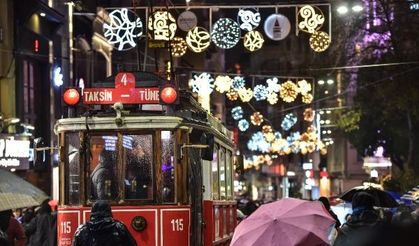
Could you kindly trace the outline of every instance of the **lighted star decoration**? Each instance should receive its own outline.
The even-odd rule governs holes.
[[[244,39],[243,43],[245,48],[252,52],[253,52],[262,48],[264,41],[263,35],[259,32],[257,31],[250,31],[244,35]]]
[[[315,112],[312,108],[308,108],[304,110],[303,117],[304,115],[304,120],[308,122],[312,122],[314,120]]]
[[[313,100],[313,95],[309,93],[307,94],[302,96],[302,102],[306,104],[308,104],[312,102]]]
[[[249,32],[253,30],[259,26],[261,20],[261,16],[259,12],[257,10],[253,9],[240,9],[238,13],[238,23],[240,24],[240,28],[245,31]]]
[[[264,120],[263,115],[259,112],[255,112],[255,114],[254,112],[252,116],[251,114],[251,123],[256,126],[260,126],[263,122]]]
[[[190,80],[189,85],[191,88],[192,86],[192,91],[199,94],[200,95],[208,95],[212,93],[214,86],[213,81],[214,83],[214,80],[209,73],[202,73],[198,75],[194,75],[193,79]]]
[[[232,88],[236,90],[237,91],[244,88],[245,86],[245,81],[244,77],[239,76],[235,76],[233,79],[232,86]]]
[[[295,114],[291,113],[288,113],[284,118],[281,124],[281,127],[286,131],[290,130],[296,123],[297,121],[297,116]]]
[[[266,100],[268,96],[269,93],[267,89],[264,85],[256,85],[254,88],[254,98],[258,101]]]
[[[239,89],[238,92],[240,98],[242,102],[249,102],[253,97],[253,93],[252,89],[248,88],[249,89],[243,88],[241,89]]]
[[[310,33],[313,33],[321,28],[325,20],[325,18],[322,12],[319,8],[314,6],[306,5],[301,8],[298,13],[298,22],[299,20],[298,26],[299,30]]]
[[[134,12],[124,8],[120,9],[116,9],[109,14],[110,20],[110,24],[106,23],[103,24],[104,33],[104,37],[107,38],[108,42],[109,43],[116,46],[119,51],[131,49],[136,47],[136,39],[140,37],[143,33],[143,27],[142,23],[140,19]]]
[[[305,95],[311,91],[312,89],[311,84],[309,83],[305,80],[301,80],[297,82],[299,89],[298,87],[298,91],[299,91],[301,95]]]
[[[170,44],[171,46],[171,52],[174,57],[179,57],[183,56],[186,52],[188,47],[186,42],[183,38],[179,37],[174,37]]]
[[[272,93],[275,92],[279,92],[281,87],[281,85],[277,83],[279,82],[278,78],[274,77],[272,78],[267,79],[266,84],[267,82],[267,88],[268,92]]]
[[[240,38],[240,28],[238,24],[238,23],[231,19],[227,18],[221,18],[214,23],[213,28],[211,35],[211,38],[215,45],[220,48],[225,49],[230,49],[232,48],[239,42]]]
[[[221,93],[224,93],[230,90],[232,85],[233,80],[228,76],[224,76],[221,75],[217,76],[214,83],[215,87],[216,90]]]
[[[188,46],[193,52],[198,53],[202,52],[209,47],[211,40],[211,36],[205,28],[199,27],[192,28],[194,29],[188,31],[186,37],[186,42]]]
[[[231,111],[232,116],[234,120],[239,120],[243,118],[243,112],[244,114],[242,107],[240,106],[236,106],[238,107],[234,107]]]
[[[268,100],[269,104],[273,105],[277,103],[279,99],[278,98],[278,94],[276,93],[269,93],[267,97],[267,102]]]
[[[227,98],[231,101],[235,101],[239,98],[239,94],[236,90],[232,89],[230,89],[226,94]]]
[[[175,19],[169,12],[165,11],[156,11],[149,17],[148,28],[152,32],[153,36],[152,36],[154,40],[157,40],[168,41],[173,39],[175,35],[177,27],[176,21]]]
[[[327,50],[331,43],[331,41],[329,35],[325,32],[321,31],[317,31],[313,33],[309,40],[310,47],[316,52],[322,52],[326,50]]]
[[[280,96],[284,101],[289,103],[294,101],[296,98],[298,94],[298,86],[294,83],[291,81],[289,80],[287,81],[281,85],[280,92]]]
[[[238,127],[240,131],[244,132],[250,127],[250,123],[246,120],[245,119],[241,119],[238,123]]]

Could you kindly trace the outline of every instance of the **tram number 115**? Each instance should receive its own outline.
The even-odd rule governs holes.
[[[62,222],[61,223],[61,227],[60,225],[61,233],[63,234],[67,234],[71,232],[71,221],[64,221]]]
[[[184,228],[183,223],[183,219],[172,219],[171,221],[172,227],[172,231],[183,231]]]

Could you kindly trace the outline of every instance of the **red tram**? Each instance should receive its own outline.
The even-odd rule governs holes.
[[[58,245],[71,245],[73,236],[78,226],[89,219],[92,202],[98,199],[107,199],[111,204],[114,217],[124,223],[141,246],[228,245],[236,225],[236,206],[233,197],[233,148],[231,133],[216,119],[204,111],[187,92],[180,93],[177,105],[173,106],[174,110],[165,110],[166,106],[156,104],[155,91],[159,91],[160,82],[152,81],[147,84],[140,81],[141,74],[121,73],[114,77],[115,88],[104,88],[104,82],[99,87],[83,89],[83,104],[96,104],[80,116],[58,120],[55,129],[58,136],[60,153],[58,228]],[[102,97],[100,93],[105,91],[109,93]],[[135,104],[138,100],[141,104]]]

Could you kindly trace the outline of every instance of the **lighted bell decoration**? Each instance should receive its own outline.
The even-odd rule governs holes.
[[[186,52],[188,47],[186,42],[183,38],[179,37],[174,37],[173,41],[172,39],[170,44],[171,46],[171,51],[173,56],[175,57],[179,57],[183,56]]]
[[[298,94],[298,86],[294,83],[292,81],[288,80],[281,85],[280,92],[280,96],[283,100],[284,101],[289,103],[294,101],[296,98]]]
[[[230,89],[226,94],[227,98],[231,101],[236,101],[238,99],[239,95],[237,91],[233,89]]]
[[[327,50],[331,43],[331,41],[329,35],[326,33],[321,31],[317,31],[313,33],[309,40],[310,47],[316,52],[322,52],[326,50]]]
[[[263,116],[260,112],[255,112],[251,117],[251,123],[256,126],[260,126],[263,121],[264,121]]]

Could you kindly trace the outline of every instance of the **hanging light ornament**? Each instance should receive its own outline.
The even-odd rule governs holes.
[[[242,102],[249,102],[253,97],[253,91],[249,88],[247,89],[243,88],[239,90],[238,89],[238,93]]]
[[[296,98],[298,94],[298,86],[294,83],[291,81],[289,80],[287,81],[281,85],[280,92],[280,96],[284,101],[289,103],[294,101]]]
[[[192,91],[201,95],[208,95],[212,93],[214,86],[213,82],[214,80],[209,73],[202,73],[198,75],[194,75],[193,80],[192,78],[189,82],[189,86],[192,87]]]
[[[170,44],[171,46],[171,52],[174,57],[180,57],[184,55],[186,53],[187,49],[187,44],[185,40],[183,38],[179,37],[174,37],[173,41],[172,39]]]
[[[251,123],[256,126],[260,126],[263,121],[264,121],[263,116],[260,112],[255,112],[251,117]]]
[[[244,77],[239,76],[235,76],[233,79],[232,86],[233,89],[237,91],[241,90],[239,89],[244,89],[245,85],[245,81]]]
[[[279,92],[281,87],[281,85],[277,83],[279,82],[278,78],[274,77],[273,78],[267,79],[266,84],[267,82],[267,90],[271,93],[275,92]]]
[[[211,34],[211,38],[215,45],[220,48],[225,49],[230,49],[232,48],[239,42],[240,38],[240,28],[238,24],[234,20],[227,18],[221,18],[215,22],[213,26],[213,29]]]
[[[240,24],[240,28],[245,31],[249,32],[255,29],[259,26],[261,19],[260,13],[255,9],[240,9],[238,13],[238,23]]]
[[[313,33],[309,40],[310,47],[316,52],[322,52],[326,50],[327,50],[331,43],[331,41],[329,35],[325,32],[321,31],[317,31]]]
[[[278,101],[278,94],[276,93],[270,93],[267,97],[267,101],[272,105],[276,104]]]
[[[262,128],[262,132],[266,134],[267,133],[272,133],[273,131],[272,126],[268,125],[264,125]]]
[[[272,14],[265,20],[264,27],[265,34],[271,39],[277,41],[281,40],[287,37],[290,32],[291,28],[291,25],[289,20],[286,16],[279,14]]]
[[[310,92],[312,88],[310,83],[309,83],[305,80],[301,80],[297,82],[299,88],[299,92],[301,95],[305,95]]]
[[[268,143],[272,143],[275,139],[275,136],[273,132],[267,132],[269,133],[264,133],[264,136],[266,140]]]
[[[195,27],[187,32],[186,38],[186,42],[188,46],[193,52],[198,53],[202,52],[209,47],[211,41],[211,37],[207,30],[205,28],[199,27]]]
[[[149,18],[148,25],[148,29],[153,32],[152,33],[153,37],[152,35],[153,40],[155,40],[168,41],[173,39],[175,35],[177,27],[176,21],[172,15],[167,11],[155,11]]]
[[[312,94],[308,93],[308,94],[302,96],[302,102],[308,104],[312,102],[313,98]]]
[[[232,85],[233,80],[228,76],[224,76],[221,75],[217,76],[214,83],[215,87],[216,90],[221,93],[224,93],[230,90]]]
[[[284,118],[281,124],[281,127],[286,131],[290,130],[296,123],[297,121],[297,116],[292,113],[288,113]]]
[[[231,111],[232,116],[234,120],[239,120],[243,118],[243,110],[241,106],[236,106],[238,107],[234,107]]]
[[[258,101],[266,100],[268,95],[268,91],[266,87],[263,85],[256,85],[254,88],[254,98]]]
[[[315,6],[305,5],[299,10],[298,15],[298,26],[299,30],[309,33],[313,33],[321,28],[325,20],[324,13],[323,15],[322,10]]]
[[[289,136],[287,137],[287,141],[288,143],[292,143],[296,141],[299,141],[300,137],[301,137],[300,132],[296,131],[297,132],[291,132]]]
[[[238,123],[238,126],[239,130],[243,132],[247,130],[250,126],[249,122],[245,119],[241,119]]]
[[[238,99],[239,95],[237,91],[233,89],[230,89],[226,94],[227,98],[231,101],[236,101]]]
[[[304,118],[305,121],[312,122],[314,120],[315,112],[312,108],[308,108],[306,109],[305,109],[303,114]]]
[[[243,44],[245,48],[252,52],[253,52],[262,48],[264,41],[263,35],[260,32],[256,31],[251,31],[247,33],[244,36]]]

